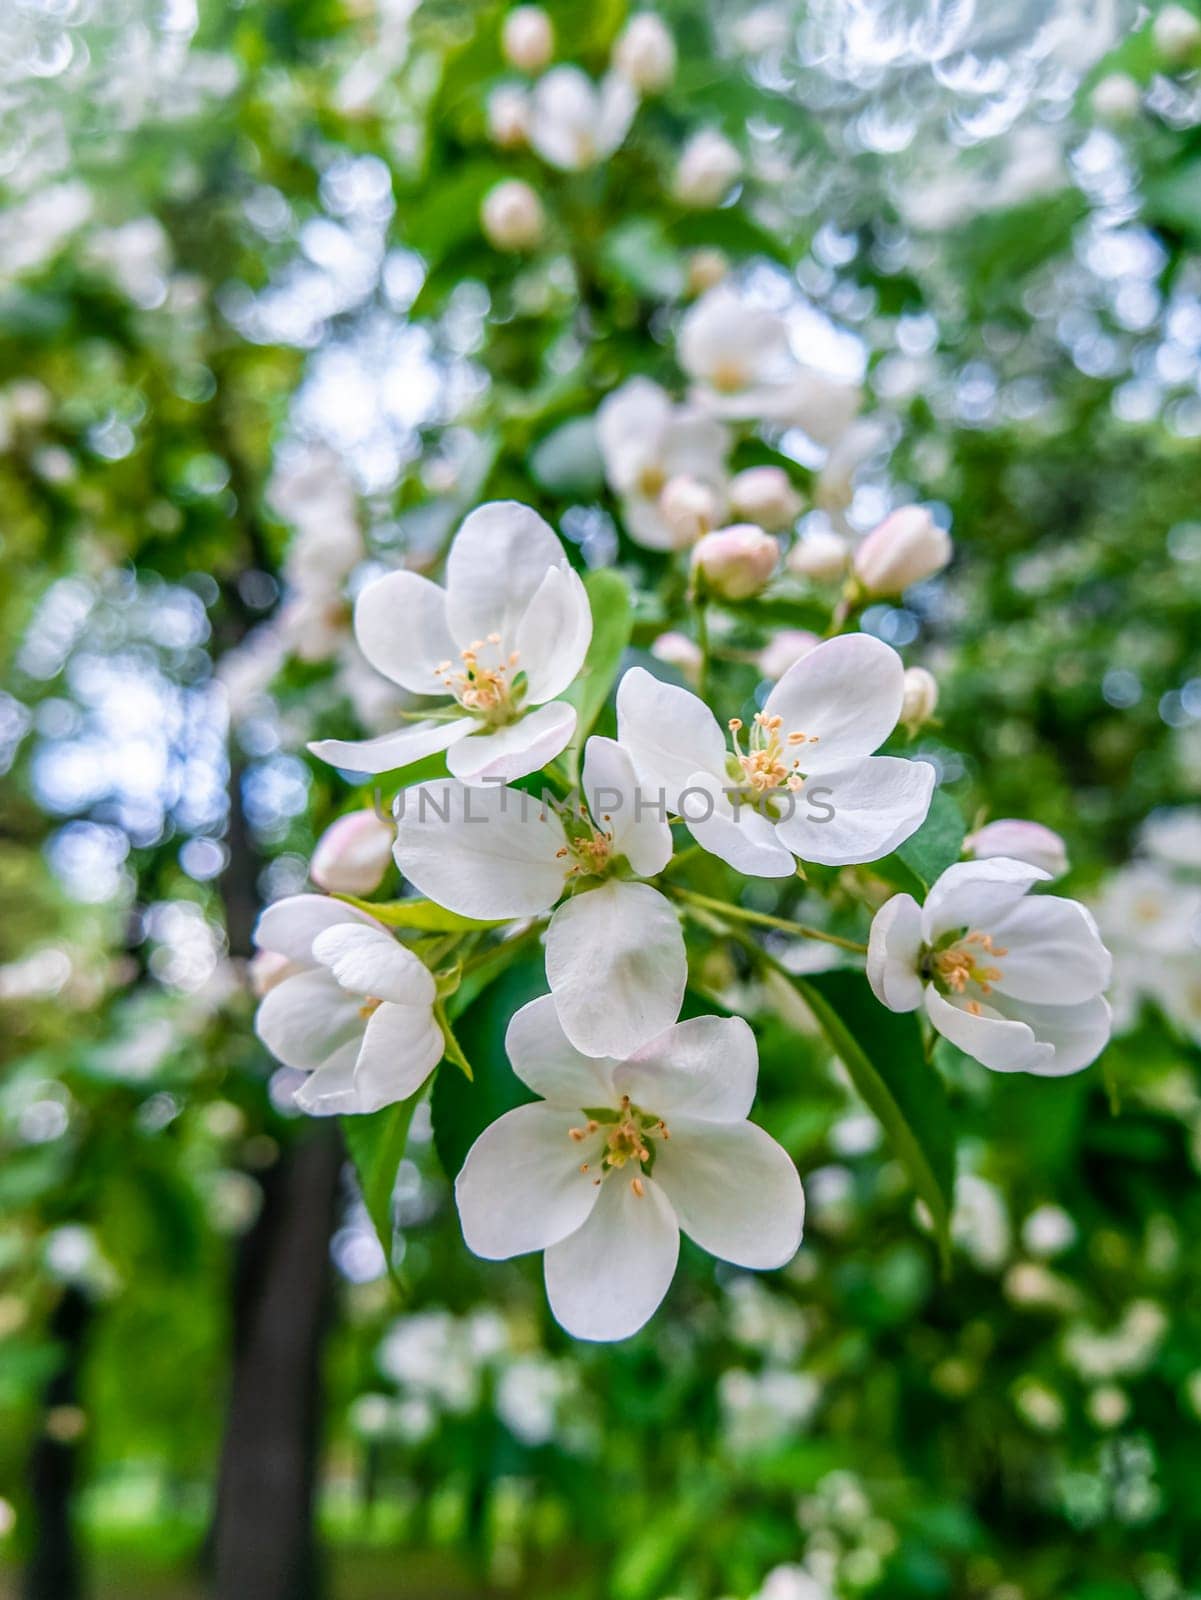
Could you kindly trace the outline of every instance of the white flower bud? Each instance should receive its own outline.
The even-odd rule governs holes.
[[[1005,818],[990,822],[967,837],[964,842],[964,854],[975,859],[1005,857],[1039,867],[1056,877],[1064,876],[1069,864],[1064,840],[1059,834],[1037,822]]]
[[[903,681],[904,685],[901,723],[912,733],[930,720],[934,713],[938,700],[938,685],[932,674],[922,667],[913,667],[906,670]]]
[[[698,296],[717,285],[729,274],[729,260],[723,252],[715,248],[705,247],[694,251],[689,258],[687,268],[687,290],[690,295]]]
[[[770,642],[759,652],[756,662],[758,669],[764,678],[777,681],[797,661],[810,653],[821,642],[816,634],[803,629],[783,629],[776,633]]]
[[[818,583],[833,582],[846,572],[851,550],[846,540],[832,531],[818,529],[806,533],[791,549],[787,558],[787,565],[791,573]]]
[[[743,165],[740,153],[723,135],[713,129],[702,129],[690,138],[680,155],[674,179],[674,195],[683,205],[699,209],[710,209],[718,205],[741,174]]]
[[[698,676],[702,662],[702,654],[697,644],[685,635],[677,631],[668,631],[658,636],[651,645],[650,652],[656,659],[675,667],[690,681],[695,681]]]
[[[676,49],[673,37],[661,17],[654,13],[644,12],[633,15],[614,45],[613,66],[640,92],[648,94],[659,93],[671,83],[676,71]]]
[[[742,600],[758,594],[770,580],[775,570],[779,553],[778,541],[753,524],[737,524],[705,535],[693,549],[691,563],[693,574],[702,579],[708,591],[728,600]]]
[[[49,390],[37,379],[20,379],[11,384],[5,392],[4,399],[9,416],[18,423],[29,426],[38,426],[49,420],[53,409],[53,399]]]
[[[520,5],[510,12],[504,20],[501,38],[503,53],[508,62],[519,70],[529,73],[539,72],[549,64],[554,52],[554,31],[550,16],[542,7],[534,5]]]
[[[1154,44],[1161,57],[1174,62],[1180,61],[1190,56],[1201,42],[1201,19],[1183,5],[1171,4],[1163,7],[1156,16],[1152,26],[1152,36]]]
[[[503,149],[521,148],[527,141],[530,123],[530,102],[528,92],[520,86],[509,84],[500,86],[491,92],[487,104],[487,116],[489,137],[496,146]]]
[[[540,199],[529,184],[519,179],[506,179],[495,186],[485,195],[481,209],[481,224],[487,239],[497,249],[509,251],[525,251],[535,248],[542,240],[545,230],[545,215]]]
[[[901,508],[887,516],[856,548],[853,560],[854,573],[867,594],[873,597],[897,596],[912,585],[941,571],[951,559],[952,547],[948,532],[937,525],[924,507],[914,505]]]
[[[747,469],[735,475],[729,486],[728,494],[731,512],[741,519],[753,523],[770,532],[784,531],[794,524],[803,504],[801,497],[793,487],[787,474],[782,468],[766,465]]]
[[[1114,72],[1107,75],[1097,83],[1092,92],[1090,103],[1093,111],[1102,120],[1115,123],[1127,122],[1136,117],[1141,107],[1142,93],[1139,84],[1127,74]]]
[[[659,496],[658,507],[660,515],[672,534],[676,548],[685,548],[716,528],[723,513],[722,499],[713,486],[688,475],[678,475],[667,482]]]
[[[391,822],[382,818],[371,808],[342,815],[325,830],[316,847],[310,865],[311,880],[327,892],[356,895],[368,894],[378,888],[391,862],[395,830]]]

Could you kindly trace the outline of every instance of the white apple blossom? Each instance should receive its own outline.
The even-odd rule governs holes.
[[[736,288],[724,282],[706,292],[685,314],[678,334],[678,361],[693,382],[692,396],[707,412],[731,420],[769,421],[799,426],[817,442],[828,445],[841,435],[857,413],[861,398],[858,386],[827,376],[799,361],[792,347],[787,321],[779,312],[750,300]]]
[[[755,1093],[758,1065],[754,1035],[741,1018],[701,1017],[673,1024],[628,1056],[586,1057],[572,1046],[549,995],[524,1006],[511,1021],[505,1043],[515,1073],[541,1100],[508,1112],[481,1134],[468,1154],[454,1188],[465,1240],[473,1253],[492,1260],[545,1250],[545,1279],[551,1310],[568,1333],[587,1340],[623,1340],[643,1326],[661,1303],[675,1273],[681,1229],[706,1251],[743,1267],[771,1270],[790,1261],[800,1242],[805,1202],[796,1169],[783,1148],[747,1119]]]
[[[567,1034],[578,1048],[592,1054],[630,1053],[677,1016],[688,972],[679,916],[664,897],[643,880],[661,872],[672,855],[672,840],[663,805],[640,790],[630,757],[614,740],[593,736],[586,745],[582,781],[585,804],[557,809],[551,803],[492,783],[479,789],[437,780],[406,790],[398,799],[398,834],[394,856],[403,873],[423,894],[451,910],[488,921],[543,915],[557,905],[545,937],[547,976]]]
[[[904,678],[904,696],[900,721],[910,732],[914,732],[931,719],[937,706],[939,693],[937,681],[927,669],[920,667],[913,667],[906,670]]]
[[[890,853],[920,826],[929,808],[937,774],[929,763],[872,754],[896,727],[903,698],[903,666],[895,651],[872,636],[857,634],[828,640],[797,661],[775,685],[742,745],[740,720],[731,721],[732,751],[711,710],[695,696],[636,667],[623,676],[617,694],[619,741],[630,754],[642,784],[664,795],[670,810],[680,815],[699,844],[749,876],[780,877],[795,873],[795,858],[838,866],[871,861]]]
[[[492,502],[470,513],[456,535],[446,561],[446,589],[411,571],[392,572],[368,585],[358,596],[353,627],[361,650],[377,671],[413,694],[450,697],[449,704],[409,727],[365,741],[324,740],[310,746],[314,754],[339,767],[370,773],[391,771],[445,749],[449,770],[466,783],[502,782],[537,770],[565,749],[575,728],[575,709],[557,698],[578,674],[592,634],[588,597],[553,531],[533,510],[514,502]]]
[[[726,507],[723,493],[712,484],[695,477],[681,474],[669,479],[659,498],[657,509],[658,522],[670,541],[668,548],[686,549],[717,528],[723,518]],[[650,518],[643,521],[644,528],[650,528]]]
[[[375,919],[338,900],[303,893],[272,903],[260,916],[254,936],[256,946],[290,963],[290,971],[274,978],[259,1004],[255,1025],[260,1040],[284,1065],[310,1074],[295,1095],[297,1106],[314,1115],[366,1113],[409,1097],[420,1087],[443,1055],[444,1039],[433,1014],[435,983],[426,966]]]
[[[952,865],[935,882],[921,907],[909,894],[894,895],[874,917],[866,970],[876,998],[896,1012],[924,1009],[937,1032],[992,1070],[1058,1076],[1081,1070],[1095,1059],[1110,1038],[1110,1009],[1101,994],[1110,978],[1111,960],[1091,915],[1080,903],[1061,897],[1028,894],[1032,886],[1050,876],[1037,867],[1004,857]]]
[[[1162,7],[1156,14],[1152,27],[1152,36],[1154,44],[1161,56],[1174,63],[1187,59],[1201,46],[1201,18],[1183,5],[1173,3]]]
[[[650,652],[654,658],[674,667],[689,681],[697,681],[703,661],[703,655],[698,645],[686,635],[678,631],[670,630],[656,637],[650,647]]]
[[[1106,75],[1096,84],[1090,97],[1090,104],[1097,117],[1103,121],[1117,123],[1129,122],[1138,115],[1142,101],[1142,90],[1137,81],[1128,74],[1114,71]]]
[[[854,575],[867,595],[874,597],[898,596],[912,585],[936,574],[950,562],[953,544],[947,531],[935,523],[926,507],[912,505],[894,511],[869,533],[856,548],[853,559]]]
[[[527,251],[536,247],[543,239],[546,221],[544,209],[538,195],[528,183],[519,179],[505,179],[486,192],[481,205],[481,226],[488,241],[496,248],[508,251]]]
[[[640,93],[657,94],[671,83],[676,71],[677,57],[675,43],[671,33],[661,17],[652,12],[639,12],[631,17],[613,46],[613,65]]]
[[[1201,808],[1179,807],[1153,812],[1140,829],[1139,840],[1140,846],[1155,859],[1173,866],[1195,872],[1201,871]]]
[[[609,73],[596,85],[576,66],[553,67],[535,86],[531,101],[528,137],[530,145],[549,165],[568,172],[589,169],[612,154],[624,142],[637,109],[637,95],[627,80],[617,73]]]
[[[395,836],[394,824],[370,808],[349,812],[338,818],[324,831],[313,853],[309,871],[313,882],[328,893],[362,896],[378,888],[392,860],[392,847]]]
[[[1051,879],[1063,877],[1069,866],[1064,840],[1058,833],[1042,824],[1021,819],[1001,818],[988,823],[967,836],[964,841],[963,852],[965,856],[979,860],[1003,856],[1041,868]]]
[[[757,655],[756,664],[763,677],[775,681],[782,677],[786,671],[805,656],[811,653],[821,642],[817,634],[805,629],[780,629]]]
[[[693,134],[680,153],[673,181],[673,192],[681,204],[696,209],[712,209],[720,204],[743,171],[742,155],[733,144],[715,129],[705,128]]]
[[[501,84],[488,97],[486,112],[489,137],[496,146],[502,149],[515,149],[525,145],[528,139],[531,113],[530,94],[524,87],[514,84]]]
[[[705,504],[697,508],[697,515],[719,517],[724,506],[725,460],[731,443],[724,425],[694,408],[675,404],[664,389],[645,377],[633,377],[606,397],[597,411],[597,435],[608,484],[621,501],[623,518],[631,538],[648,549],[680,548],[699,536],[683,537],[660,500],[670,483],[694,483]]]
[[[687,288],[690,296],[699,296],[725,279],[730,271],[730,261],[723,251],[712,247],[702,247],[692,252],[687,262]]]
[[[847,570],[850,559],[850,547],[846,539],[832,531],[818,528],[806,532],[792,547],[786,559],[787,568],[796,575],[817,583],[833,582],[842,577]]]
[[[793,486],[787,473],[780,467],[764,465],[745,469],[734,476],[729,483],[729,500],[732,513],[737,519],[756,524],[768,532],[784,532],[792,527],[802,507],[802,499]]]
[[[779,545],[775,539],[754,524],[744,523],[716,530],[703,536],[691,551],[691,570],[698,585],[704,592],[732,600],[748,599],[761,592],[771,579],[779,560]]]
[[[501,32],[502,51],[507,61],[519,70],[531,73],[541,71],[551,61],[554,51],[554,30],[550,16],[546,10],[534,4],[524,4],[516,7],[505,16]]]

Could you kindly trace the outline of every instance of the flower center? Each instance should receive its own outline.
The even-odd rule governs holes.
[[[613,830],[598,825],[591,817],[584,803],[580,802],[575,812],[564,806],[559,809],[567,842],[555,853],[559,859],[570,859],[572,863],[567,872],[568,877],[604,876],[610,867],[613,857]],[[608,823],[610,819],[607,815],[601,818],[602,823]]]
[[[1008,954],[1008,948],[995,945],[991,935],[981,931],[973,930],[928,954],[924,963],[927,972],[941,992],[962,996],[968,993],[970,987],[977,995],[988,996],[992,991],[993,985],[1002,978],[1000,966],[984,963],[1002,958]],[[978,999],[972,997],[967,1008],[975,1014],[980,1014],[981,1007]]]
[[[358,1007],[359,1016],[365,1020],[370,1018],[383,1002],[380,998],[365,996]]]
[[[630,1188],[638,1198],[645,1194],[644,1177],[650,1175],[655,1159],[656,1141],[670,1139],[670,1134],[663,1119],[634,1105],[628,1095],[622,1097],[619,1108],[585,1108],[586,1124],[569,1129],[569,1138],[578,1145],[592,1140],[595,1152],[579,1166],[582,1173],[591,1174],[593,1183],[599,1185],[613,1172],[631,1168]]]
[[[461,652],[461,666],[456,668],[450,660],[440,663],[434,670],[459,705],[494,725],[501,725],[514,719],[525,688],[525,674],[518,670],[519,654],[514,650],[505,657],[500,652],[501,636],[495,632],[483,640],[474,642]]]
[[[638,474],[637,482],[639,493],[647,498],[657,499],[666,484],[666,473],[660,464],[651,462],[644,466]]]
[[[731,775],[737,778],[752,798],[760,797],[782,787],[795,792],[801,788],[804,781],[799,755],[793,754],[802,746],[818,742],[818,736],[796,732],[782,734],[782,717],[759,712],[754,715],[744,752],[739,737],[744,725],[740,718],[729,720],[733,753]]]

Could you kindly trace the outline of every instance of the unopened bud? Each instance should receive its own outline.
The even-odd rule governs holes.
[[[795,629],[784,629],[779,631],[759,653],[755,662],[762,677],[776,681],[797,661],[810,653],[820,642],[817,635],[807,630]]]
[[[818,583],[832,582],[840,578],[846,571],[851,551],[846,540],[832,531],[818,529],[806,533],[791,549],[787,558],[787,565],[791,573]]]
[[[1201,19],[1183,5],[1169,4],[1161,9],[1156,16],[1152,25],[1152,36],[1154,44],[1161,57],[1172,62],[1180,62],[1193,54],[1201,42]]]
[[[730,263],[723,251],[714,248],[706,247],[694,251],[689,258],[687,268],[687,288],[690,295],[699,296],[722,281],[728,275]]]
[[[749,468],[739,473],[731,480],[728,491],[729,504],[733,514],[770,532],[784,531],[794,524],[802,506],[801,497],[793,487],[787,474],[782,468],[767,465]]]
[[[1069,868],[1065,842],[1059,834],[1037,822],[1006,818],[990,822],[967,837],[964,842],[964,855],[976,859],[1005,857],[1039,867],[1056,877],[1063,876]]]
[[[656,659],[679,670],[684,677],[692,681],[698,678],[702,662],[702,652],[696,643],[679,631],[668,631],[658,636],[650,647],[651,653]]]
[[[699,479],[686,475],[679,475],[669,480],[661,492],[658,503],[659,513],[672,535],[674,548],[686,548],[716,528],[723,514],[723,502],[715,488]]]
[[[1141,106],[1142,92],[1137,82],[1127,74],[1114,72],[1107,75],[1096,84],[1090,99],[1091,106],[1095,114],[1104,121],[1115,123],[1130,122],[1138,113]]]
[[[521,148],[527,141],[530,122],[530,103],[527,91],[517,85],[509,84],[498,87],[490,94],[487,104],[487,117],[489,137],[496,146],[505,149]]]
[[[719,205],[741,173],[743,164],[740,153],[724,136],[713,129],[702,129],[691,137],[680,154],[673,185],[675,196],[683,205],[698,209],[710,209]]]
[[[511,11],[504,20],[501,37],[502,50],[509,63],[523,72],[537,73],[547,66],[552,58],[554,49],[554,32],[550,16],[542,7],[534,5],[522,5]]]
[[[914,732],[930,720],[938,703],[938,685],[932,674],[922,667],[912,667],[905,671],[903,683],[903,701],[900,721],[910,732]]]
[[[676,68],[676,49],[673,37],[661,17],[654,13],[644,12],[632,16],[614,46],[613,65],[633,87],[646,94],[658,93],[668,86],[674,77]]]
[[[758,594],[770,580],[775,570],[779,552],[778,541],[753,524],[737,524],[705,535],[693,549],[691,563],[693,572],[710,592],[729,600],[742,600]]]
[[[912,585],[941,571],[951,559],[952,543],[946,530],[938,526],[924,507],[914,505],[901,508],[887,516],[857,547],[853,560],[854,572],[864,590],[872,597],[898,596]]]
[[[540,199],[529,184],[519,179],[507,179],[494,186],[485,196],[481,208],[481,224],[486,237],[495,248],[507,251],[525,251],[535,248],[542,240],[545,230],[545,215]]]
[[[326,829],[317,844],[309,868],[312,881],[327,892],[354,895],[368,894],[379,887],[391,862],[395,830],[391,822],[380,817],[374,810],[366,809],[342,815]]]

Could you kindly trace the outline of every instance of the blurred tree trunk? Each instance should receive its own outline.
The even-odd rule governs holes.
[[[51,1319],[50,1334],[63,1353],[62,1362],[47,1384],[44,1399],[43,1426],[30,1454],[29,1485],[33,1516],[33,1545],[26,1565],[22,1592],[25,1600],[79,1600],[84,1592],[81,1559],[75,1536],[73,1501],[78,1474],[79,1434],[75,1416],[80,1403],[80,1377],[91,1308],[86,1294],[72,1285],[65,1290]]]
[[[326,1126],[295,1142],[264,1181],[264,1207],[240,1250],[234,1292],[234,1366],[210,1552],[216,1600],[316,1600],[322,1586],[313,1522],[321,1423],[321,1348],[329,1294],[329,1241],[342,1156],[335,1128]]]

